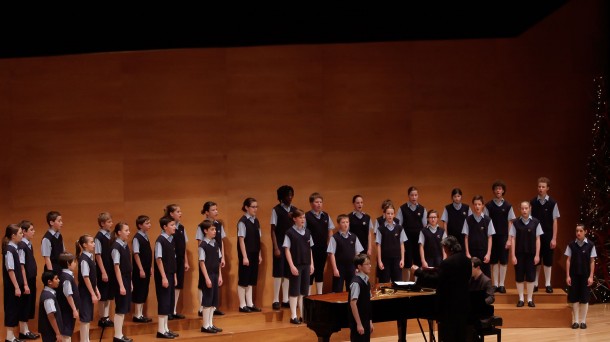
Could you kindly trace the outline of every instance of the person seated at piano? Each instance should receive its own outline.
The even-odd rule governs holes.
[[[349,317],[350,327],[350,342],[361,341],[370,341],[370,336],[374,329],[372,321],[371,308],[371,296],[369,279],[369,275],[371,271],[371,262],[369,258],[366,254],[362,253],[355,256],[353,260],[353,264],[357,270],[356,274],[351,281],[349,295],[349,303],[350,313]]]
[[[441,246],[441,240],[447,236],[446,230],[442,228],[438,225],[438,213],[435,209],[428,212],[428,226],[422,230],[419,235],[419,250],[423,268],[438,267],[441,261],[447,257]]]
[[[407,240],[406,234],[402,226],[398,224],[394,221],[395,213],[395,208],[391,204],[384,209],[385,223],[378,228],[376,236],[378,266],[381,273],[378,275],[380,283],[386,283],[392,281],[402,281],[402,269],[404,265],[404,254],[405,248],[404,244]]]
[[[495,300],[494,291],[490,278],[488,277],[482,272],[481,267],[483,263],[480,259],[476,257],[471,257],[472,269],[472,277],[470,278],[469,289],[471,291],[483,291],[486,293],[484,301],[488,305],[493,304]]]

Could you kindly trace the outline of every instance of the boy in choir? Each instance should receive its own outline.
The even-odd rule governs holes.
[[[459,188],[454,188],[451,192],[452,203],[445,206],[441,219],[444,224],[444,228],[446,229],[447,235],[456,237],[461,246],[464,246],[464,237],[462,233],[464,222],[468,216],[472,215],[472,212],[470,208],[467,204],[462,203],[462,190]]]
[[[311,210],[305,214],[306,222],[306,226],[312,235],[313,241],[312,251],[315,271],[313,275],[310,279],[310,287],[315,282],[317,294],[321,294],[323,290],[323,286],[324,270],[327,258],[327,248],[328,240],[333,233],[334,225],[329,215],[322,211],[323,205],[323,196],[316,192],[310,195],[309,200]],[[313,292],[310,289],[309,293]]]
[[[337,222],[339,226],[339,231],[332,235],[329,241],[327,251],[333,271],[333,292],[342,292],[345,284],[345,290],[347,291],[354,275],[355,270],[354,261],[354,257],[364,251],[364,249],[357,236],[349,231],[350,223],[350,219],[348,215],[341,215],[337,216]],[[365,227],[368,231],[368,227]]]
[[[77,265],[75,256],[67,252],[65,252],[60,255],[60,267],[63,269],[59,276],[60,283],[57,298],[62,317],[63,324],[60,326],[63,342],[70,342],[73,334],[76,320],[79,318],[80,302],[80,294],[75,279],[74,275]]]
[[[402,226],[395,222],[394,208],[391,203],[387,205],[384,211],[385,222],[378,227],[376,234],[377,253],[379,273],[378,274],[379,282],[384,283],[392,281],[402,281],[402,272],[401,270],[404,265],[405,245],[407,237]]]
[[[111,256],[111,230],[113,226],[113,221],[109,212],[103,212],[98,215],[98,220],[99,230],[95,237],[95,256],[97,268],[97,283],[101,298],[98,303],[99,317],[98,326],[103,327],[113,327],[114,323],[109,318],[110,301],[114,300],[114,277],[114,268]]]
[[[538,180],[538,196],[531,200],[531,215],[539,220],[544,233],[541,237],[541,247],[540,251],[541,263],[544,267],[545,287],[547,293],[552,293],[553,289],[551,285],[551,274],[554,252],[556,246],[556,242],[558,229],[558,219],[560,215],[556,201],[547,194],[550,188],[550,179],[541,176]],[[538,292],[538,282],[541,264],[537,264],[534,292]]]
[[[435,209],[428,212],[428,226],[420,232],[419,239],[419,251],[422,262],[422,268],[438,267],[441,261],[447,257],[441,245],[441,240],[447,237],[446,231],[438,225],[438,213]]]
[[[155,248],[154,277],[156,293],[158,304],[158,328],[156,336],[158,338],[174,339],[180,335],[168,329],[168,317],[173,314],[175,302],[174,299],[175,294],[174,290],[177,283],[176,271],[177,269],[176,254],[173,242],[172,244],[173,236],[176,231],[176,223],[172,217],[163,216],[159,221],[162,231],[155,243]]]
[[[505,281],[509,252],[511,241],[508,237],[508,233],[512,225],[512,221],[516,218],[511,204],[503,198],[506,191],[506,185],[502,180],[497,180],[492,185],[492,190],[494,194],[494,198],[485,205],[484,213],[492,219],[496,233],[493,235],[490,262],[492,266],[493,281],[494,285],[494,290],[501,293],[506,293],[505,285]]]
[[[222,253],[215,239],[216,235],[216,228],[210,220],[205,220],[199,224],[205,236],[199,245],[199,270],[203,275],[205,282],[201,304],[203,307],[201,332],[212,334],[222,332],[222,329],[214,325],[213,321],[214,317],[214,310],[218,305],[218,288],[222,283],[222,275],[220,272],[220,260],[222,257]]]
[[[366,254],[359,254],[353,258],[353,264],[357,271],[356,275],[352,278],[348,297],[350,312],[349,318],[350,326],[350,341],[370,341],[370,337],[374,329],[372,321],[371,308],[371,295],[369,279],[369,275],[371,271],[371,262],[369,258]]]
[[[595,260],[597,256],[594,244],[586,239],[587,230],[584,224],[580,223],[576,225],[576,239],[568,244],[565,252],[566,258],[566,280],[568,287],[568,301],[571,305],[573,310],[572,329],[587,329],[586,319],[588,308],[588,304],[590,297],[590,287],[593,283]]]
[[[259,312],[262,310],[253,304],[253,287],[257,284],[259,264],[262,262],[262,256],[260,246],[261,231],[259,222],[256,216],[258,205],[256,199],[249,197],[244,200],[242,207],[244,214],[240,219],[237,226],[238,230],[238,247],[237,245],[239,266],[238,273],[238,282],[239,312]]]
[[[133,285],[132,300],[135,304],[135,312],[133,318],[133,322],[142,323],[152,322],[151,318],[145,316],[143,312],[143,307],[147,300],[151,275],[153,272],[152,255],[152,251],[148,234],[151,227],[150,217],[143,215],[139,215],[136,220],[136,225],[138,232],[134,235],[132,243],[133,256],[132,259],[133,270],[132,279]]]
[[[179,319],[185,319],[184,315],[177,312],[178,301],[181,291],[184,286],[184,280],[185,272],[190,269],[187,254],[186,244],[188,243],[188,237],[184,226],[180,222],[182,214],[180,206],[176,204],[168,204],[165,209],[165,214],[176,222],[176,232],[173,237],[172,244],[173,242],[176,254],[176,265],[177,263],[176,276],[177,282],[175,288],[173,313],[168,316],[168,320]]]
[[[484,214],[484,204],[482,195],[478,195],[473,197],[472,203],[473,213],[465,220],[462,232],[464,236],[465,251],[468,258],[475,256],[483,261],[482,269],[485,275],[491,278],[491,272],[489,263],[491,254],[492,242],[492,237],[495,233],[494,225],[490,217]]]
[[[58,274],[59,274],[61,270],[59,266],[59,255],[65,251],[65,247],[63,242],[63,238],[60,232],[63,226],[62,215],[57,211],[51,211],[47,213],[46,218],[49,228],[43,237],[41,247],[41,254],[44,260],[44,271],[50,270]]]
[[[43,342],[57,342],[62,341],[60,327],[63,327],[63,321],[58,301],[56,295],[56,291],[59,286],[59,277],[51,271],[44,271],[41,278],[42,282],[45,286],[40,296],[38,314],[38,328]]]
[[[355,195],[352,200],[354,211],[349,214],[349,232],[356,235],[364,248],[367,255],[371,256],[373,251],[372,247],[374,242],[374,235],[372,235],[375,229],[373,221],[369,215],[363,212],[363,197],[360,195]]]
[[[410,269],[413,264],[421,267],[421,262],[418,243],[420,233],[427,224],[427,211],[418,201],[418,189],[412,185],[408,190],[409,201],[403,204],[396,213],[396,217],[399,221],[399,224],[404,228],[407,238],[405,245],[404,267],[406,271],[406,280],[410,280]]]
[[[517,307],[524,307],[524,279],[527,283],[527,292],[528,296],[527,301],[529,307],[535,307],[533,300],[535,273],[535,266],[539,261],[541,242],[540,237],[543,233],[539,220],[531,216],[531,207],[529,202],[525,201],[520,204],[521,216],[513,221],[513,225],[509,234],[512,240],[511,247],[511,255],[512,261],[515,267],[515,277],[519,298]]]
[[[286,232],[293,226],[293,220],[289,215],[298,209],[291,204],[294,196],[294,189],[288,185],[283,185],[277,189],[277,198],[280,203],[272,209],[271,220],[271,235],[273,250],[273,263],[272,274],[274,279],[273,286],[273,302],[272,307],[275,311],[280,309],[279,294],[281,287],[283,298],[282,307],[289,307],[289,280],[291,273],[286,261],[285,250],[282,246],[284,241]]]
[[[25,282],[29,288],[29,293],[22,293],[22,304],[19,308],[19,322],[20,330],[19,339],[24,340],[31,340],[39,338],[39,334],[30,331],[28,325],[28,320],[34,319],[35,315],[36,297],[37,292],[36,287],[37,266],[33,251],[32,242],[35,232],[34,226],[30,221],[24,220],[19,223],[19,225],[23,232],[23,237],[21,241],[18,245],[20,249],[24,251],[25,259],[24,267],[25,271]]]

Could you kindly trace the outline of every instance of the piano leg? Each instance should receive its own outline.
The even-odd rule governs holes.
[[[401,320],[397,320],[398,341],[399,342],[406,342],[407,324],[407,320],[405,319]]]

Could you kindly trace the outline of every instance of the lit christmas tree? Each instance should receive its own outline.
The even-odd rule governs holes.
[[[592,289],[591,303],[605,303],[610,302],[610,173],[610,123],[607,104],[608,99],[604,77],[599,76],[594,79],[595,93],[595,116],[592,131],[593,142],[592,150],[587,163],[587,172],[582,202],[580,208],[580,218],[589,230],[588,240],[594,241],[598,256],[595,266],[595,279]]]

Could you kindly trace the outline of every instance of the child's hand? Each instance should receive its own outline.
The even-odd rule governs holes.
[[[370,323],[370,333],[372,334],[374,330],[374,327],[372,321]]]
[[[243,265],[245,266],[249,266],[249,259],[246,257],[245,257],[242,262]]]
[[[517,258],[516,257],[512,257],[512,261],[513,265],[517,265]]]
[[[334,277],[340,277],[339,271],[336,267],[335,269],[334,267],[333,272]]]
[[[428,268],[428,265],[426,261],[422,259],[422,268]]]
[[[402,269],[404,266],[404,260],[401,260],[399,264],[399,267]]]
[[[226,264],[225,262],[225,258],[223,257],[222,256],[220,264],[221,268],[224,268]]]
[[[566,281],[567,285],[570,286],[571,286],[571,277],[569,276],[567,276]]]
[[[262,255],[259,254],[259,256],[258,260],[259,266],[262,262]]]
[[[279,248],[274,248],[274,255],[275,257],[279,257],[280,256],[280,252]]]
[[[362,324],[360,323],[358,323],[357,326],[357,330],[360,335],[363,335],[364,333],[364,328]]]
[[[73,317],[74,319],[78,319],[79,317],[79,311],[77,310],[73,310]]]
[[[290,267],[291,273],[292,275],[297,276],[299,275],[298,269],[294,266],[292,266]]]
[[[552,239],[550,243],[550,249],[555,249],[556,245],[556,240],[554,239]]]
[[[124,286],[121,286],[120,289],[120,294],[122,295],[126,295],[126,290]]]
[[[510,249],[511,245],[511,241],[512,240],[508,239],[505,245],[505,249],[508,249],[506,250]]]
[[[537,265],[540,261],[540,260],[539,256],[535,256],[534,261],[534,265]]]
[[[26,283],[24,286],[24,294],[30,294],[30,290],[28,285]]]
[[[485,255],[484,258],[483,262],[485,263],[489,263],[490,261],[490,257],[489,253]]]
[[[21,292],[18,286],[17,288],[16,286],[15,291],[15,295],[16,297],[20,297],[21,296]]]
[[[103,272],[102,275],[102,281],[104,282],[108,282],[109,278],[108,280],[108,276],[107,273]]]
[[[162,281],[162,285],[164,288],[168,288],[169,287],[169,283],[167,279],[168,278],[163,278]]]
[[[140,270],[140,278],[145,278],[146,276],[145,272],[142,268],[142,270]]]
[[[188,271],[190,269],[190,265],[187,263],[185,263],[184,268],[185,271]]]
[[[223,282],[222,276],[220,275],[219,274],[218,285],[218,286],[222,286]]]
[[[310,266],[310,275],[314,273],[314,267],[313,262]]]
[[[591,286],[592,285],[594,280],[593,277],[589,277],[588,280],[588,286]]]
[[[98,295],[92,295],[91,297],[93,305],[94,304],[98,303],[98,299],[99,300],[97,296]]]
[[[208,288],[212,288],[212,283],[210,279],[206,279],[206,285]]]
[[[384,265],[382,261],[378,261],[378,266],[380,270],[384,270]]]

